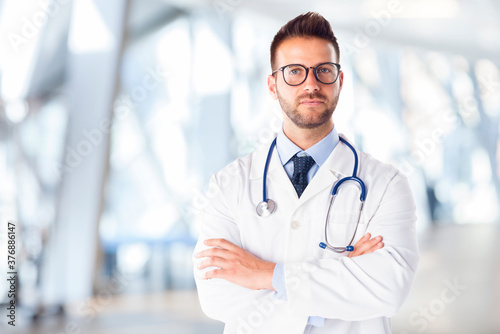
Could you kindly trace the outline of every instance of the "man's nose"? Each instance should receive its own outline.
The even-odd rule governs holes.
[[[303,89],[309,91],[315,91],[319,90],[319,83],[314,74],[314,72],[313,68],[308,68],[307,78],[303,84],[304,85]]]

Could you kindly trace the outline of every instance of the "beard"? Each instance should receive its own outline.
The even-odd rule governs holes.
[[[319,93],[304,94],[297,97],[292,105],[281,96],[278,90],[277,91],[278,99],[281,107],[284,112],[297,127],[305,129],[314,129],[328,122],[329,122],[338,103],[339,95],[334,96],[332,101],[330,101],[323,95]],[[314,99],[324,101],[323,105],[313,108],[319,110],[308,110],[306,105],[301,107],[306,109],[306,110],[300,111],[298,109],[302,100],[306,99]]]

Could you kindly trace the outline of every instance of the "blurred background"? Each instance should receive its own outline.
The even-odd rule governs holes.
[[[337,129],[352,139],[360,149],[401,169],[408,176],[418,205],[418,226],[421,260],[414,287],[400,313],[393,318],[393,333],[500,333],[499,159],[500,77],[500,0],[352,0],[265,0],[0,0],[0,270],[0,303],[7,303],[7,226],[9,221],[16,224],[18,286],[16,327],[8,326],[2,304],[0,332],[39,333],[222,333],[223,324],[206,318],[199,308],[192,272],[191,255],[197,236],[196,216],[208,199],[205,194],[209,176],[233,160],[259,147],[278,131],[282,120],[279,105],[267,95],[266,77],[270,73],[269,46],[276,31],[291,18],[308,11],[317,11],[330,21],[341,46],[340,60],[345,76],[344,86],[334,118]]]

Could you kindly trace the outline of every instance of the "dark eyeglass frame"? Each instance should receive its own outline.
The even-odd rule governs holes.
[[[283,66],[272,72],[273,76],[276,72],[281,71],[283,76],[283,79],[286,84],[290,86],[296,86],[300,85],[306,81],[308,76],[309,70],[311,68],[313,69],[313,72],[315,77],[317,81],[323,84],[331,84],[335,83],[338,79],[341,69],[341,65],[337,63],[331,62],[327,62],[319,64],[315,67],[311,67],[307,67],[301,64],[290,64]],[[285,67],[286,68],[290,66],[299,66],[305,69],[306,73],[306,74],[303,81],[297,84],[293,84],[293,85],[288,83],[285,78],[284,71]],[[317,72],[317,68],[321,66],[328,64],[332,64],[336,66],[337,68],[337,76],[334,81],[330,83],[326,83],[322,81],[318,78]]]

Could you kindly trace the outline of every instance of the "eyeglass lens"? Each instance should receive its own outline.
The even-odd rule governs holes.
[[[284,77],[286,83],[290,85],[298,85],[305,81],[307,74],[307,70],[304,66],[300,65],[289,65],[283,69],[283,73]],[[322,64],[316,68],[316,77],[320,82],[325,84],[329,84],[333,83],[337,79],[338,73],[338,68],[333,64]]]

